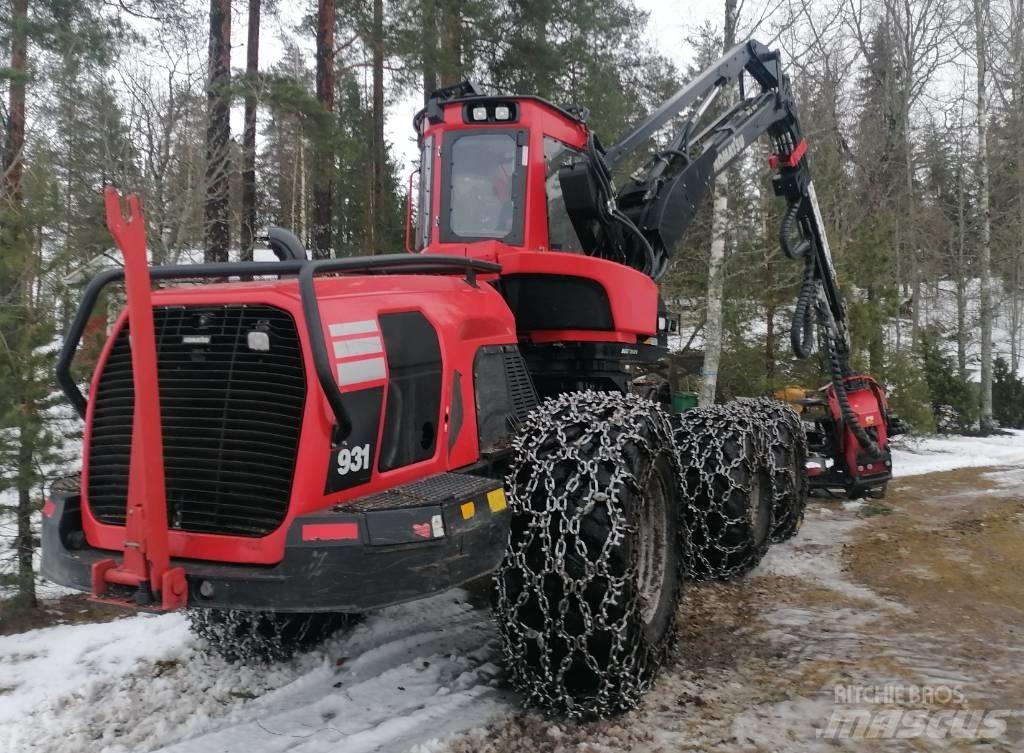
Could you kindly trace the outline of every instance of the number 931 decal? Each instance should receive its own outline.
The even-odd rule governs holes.
[[[345,447],[338,450],[336,458],[337,462],[336,470],[339,476],[345,476],[351,473],[357,473],[369,468],[371,456],[370,446],[368,443],[349,448]]]
[[[333,438],[328,454],[324,454],[325,468],[325,494],[332,494],[359,486],[370,481],[376,456],[377,438],[381,412],[383,393],[382,386],[345,393],[346,407],[351,419],[351,430],[346,436]]]
[[[326,483],[325,493],[333,493],[354,487],[368,482],[372,474],[372,466],[374,459],[374,442],[354,443],[349,442],[342,445],[336,445],[331,448],[331,452]]]

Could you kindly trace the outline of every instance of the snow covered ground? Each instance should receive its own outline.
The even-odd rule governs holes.
[[[964,468],[1024,464],[1024,430],[1011,430],[1005,435],[985,437],[935,436],[921,438],[899,437],[893,442],[893,471],[896,478]]]
[[[264,669],[229,664],[200,652],[181,615],[139,615],[104,624],[61,626],[0,638],[0,752],[137,753],[156,750],[178,753],[235,752],[247,753],[400,750],[485,723],[512,708],[508,695],[493,686],[498,673],[494,635],[488,612],[474,608],[461,590],[412,604],[383,610],[314,652]]]
[[[515,719],[516,699],[502,689],[495,633],[487,610],[474,607],[464,591],[456,591],[416,603],[385,609],[310,654],[258,670],[230,664],[203,654],[180,615],[132,616],[111,623],[58,626],[0,638],[0,753],[145,753],[159,750],[167,753],[390,752],[443,749],[448,737],[508,717]],[[858,523],[822,506],[811,511],[807,525],[795,541],[774,547],[758,572],[765,577],[795,578],[820,585],[861,603],[874,602],[882,612],[899,616],[902,607],[849,580],[838,549]],[[898,477],[966,467],[1024,465],[1024,431],[993,438],[931,438],[901,441],[893,459]],[[1020,469],[989,474],[995,481],[1019,485]]]
[[[796,576],[807,582],[817,582],[834,591],[869,602],[873,601],[891,611],[901,611],[901,606],[880,598],[869,590],[848,580],[835,545],[844,542],[852,530],[860,524],[860,520],[837,517],[830,507],[812,507],[796,541],[773,546],[755,573],[762,575]],[[921,438],[901,437],[894,440],[893,457],[894,477],[903,478],[964,468],[1014,466],[1024,466],[1024,431],[1011,431],[1008,436],[982,437],[951,437],[934,436]],[[1024,469],[1013,468],[984,474],[1001,486],[1024,487]],[[846,510],[859,510],[865,502],[860,500],[842,503]]]

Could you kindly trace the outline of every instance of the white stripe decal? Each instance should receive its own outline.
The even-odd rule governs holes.
[[[378,332],[378,325],[376,320],[364,320],[339,323],[329,325],[329,329],[331,337],[336,337],[348,335],[372,333]]]
[[[379,353],[383,352],[383,348],[381,338],[377,336],[372,337],[356,338],[345,340],[337,340],[333,342],[334,354],[336,358],[347,357]]]
[[[338,381],[339,386],[343,386],[384,379],[386,375],[385,362],[384,357],[379,357],[346,362],[337,365]]]

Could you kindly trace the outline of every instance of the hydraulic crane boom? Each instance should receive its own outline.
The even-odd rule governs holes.
[[[846,306],[840,293],[824,225],[808,166],[807,148],[788,76],[783,72],[779,53],[754,40],[739,44],[674,95],[606,151],[591,137],[584,158],[562,170],[559,177],[576,231],[590,254],[626,263],[658,280],[668,268],[673,254],[717,176],[735,162],[745,150],[766,134],[772,141],[773,191],[788,203],[780,225],[780,245],[788,258],[804,260],[803,278],[791,328],[791,344],[797,357],[807,357],[815,348],[815,321],[824,326],[823,341],[838,405],[847,426],[870,456],[878,453],[876,441],[861,427],[848,402],[847,383],[853,378],[848,361],[850,346]],[[615,190],[611,173],[677,118],[689,114],[683,125],[675,131],[667,145],[632,174],[622,188]],[[740,96],[707,124],[701,124],[709,108],[734,80]],[[748,75],[758,90],[748,93]]]
[[[775,192],[787,202],[780,235],[783,249],[790,258],[805,258],[807,285],[794,324],[793,344],[798,356],[808,355],[813,346],[811,326],[815,299],[819,299],[829,314],[825,320],[844,365],[849,348],[846,310],[837,283],[823,223],[808,168],[806,146],[788,76],[782,72],[780,54],[753,40],[740,44],[678,92],[603,153],[595,143],[583,163],[567,168],[561,176],[564,188],[577,207],[598,206],[580,191],[590,186],[606,190],[611,187],[610,174],[635,151],[648,145],[652,137],[681,115],[691,113],[666,146],[631,176],[625,186],[600,198],[613,201],[616,211],[601,233],[585,211],[573,217],[593,241],[594,253],[626,262],[658,279],[666,271],[677,243],[685,233],[716,176],[732,165],[747,148],[767,133],[773,144],[772,167],[777,171],[773,181]],[[695,133],[709,107],[734,80],[739,83],[739,100]],[[746,74],[757,84],[758,92],[747,95]]]

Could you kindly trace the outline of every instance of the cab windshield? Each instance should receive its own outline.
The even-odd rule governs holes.
[[[520,242],[522,234],[522,191],[525,175],[523,148],[520,143],[519,131],[482,131],[455,133],[445,137],[445,194],[442,198],[441,226],[443,240],[456,241],[494,239],[514,243]]]

